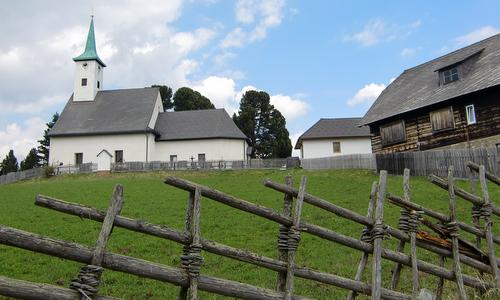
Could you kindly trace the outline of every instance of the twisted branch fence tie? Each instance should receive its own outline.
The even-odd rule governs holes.
[[[87,299],[93,299],[98,292],[98,287],[100,283],[100,280],[103,269],[102,267],[93,265],[86,265],[81,267],[78,276],[72,280],[70,284],[70,288],[76,290],[81,294]]]
[[[407,233],[412,232],[417,232],[421,221],[422,221],[422,216],[420,215],[424,212],[412,210],[403,209],[400,211],[401,215],[399,221],[399,229]]]
[[[448,231],[450,237],[458,237],[459,235],[459,227],[457,223],[458,222],[448,222],[444,224],[446,228]]]
[[[278,240],[278,249],[284,251],[288,250],[288,233],[290,228],[286,226],[282,225],[281,225],[279,229]]]
[[[194,245],[185,246],[183,255],[181,255],[181,263],[183,267],[191,278],[195,278],[199,277],[201,268],[203,264],[204,260],[201,254],[202,245],[192,244]]]

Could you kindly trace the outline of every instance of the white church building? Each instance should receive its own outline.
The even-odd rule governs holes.
[[[79,56],[75,57],[74,90],[58,120],[49,133],[50,141],[49,162],[54,165],[78,165],[84,163],[97,163],[100,170],[109,170],[111,162],[139,161],[143,162],[158,161],[185,161],[246,160],[247,138],[238,128],[224,109],[171,112],[165,113],[158,88],[143,88],[112,90],[103,90],[103,73],[106,66],[98,56],[96,51],[93,18],[90,25],[85,51]]]

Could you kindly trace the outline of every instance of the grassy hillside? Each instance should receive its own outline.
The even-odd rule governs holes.
[[[308,192],[365,215],[371,184],[378,177],[370,171],[311,171],[297,170],[289,171],[267,170],[249,171],[241,171],[116,174],[105,176],[92,175],[64,176],[50,179],[36,180],[0,186],[0,223],[9,226],[36,233],[93,246],[99,232],[101,224],[37,207],[33,204],[35,195],[44,194],[71,202],[81,203],[105,210],[114,185],[120,183],[124,185],[125,202],[122,215],[183,230],[184,215],[188,193],[165,185],[162,179],[168,175],[173,175],[218,189],[230,194],[281,211],[283,195],[264,187],[261,182],[265,177],[282,182],[287,174],[291,174],[297,186],[301,175],[308,176]],[[202,202],[201,225],[202,237],[232,246],[251,250],[270,257],[276,257],[276,241],[278,225],[259,217],[248,214],[204,198]],[[27,280],[68,286],[69,282],[78,272],[80,264],[19,249],[0,245],[0,275]],[[353,278],[361,253],[304,233],[297,257],[297,264],[332,273]],[[107,248],[111,251],[172,266],[180,266],[181,246],[175,243],[121,229],[115,228]],[[128,299],[174,299],[179,291],[177,286],[106,270],[100,293]],[[276,273],[262,268],[203,252],[205,259],[202,273],[274,289]],[[303,220],[329,228],[354,237],[358,237],[362,227],[305,203],[303,213]],[[427,182],[425,178],[412,178],[412,192],[414,201],[447,214],[447,193]],[[296,279],[296,290],[298,294],[322,299],[338,299],[347,295],[345,290],[301,279]],[[386,222],[396,227],[400,209],[386,204]],[[402,195],[402,177],[390,176],[388,183],[388,191]],[[470,220],[470,205],[459,199],[458,204],[458,214],[462,220]],[[421,278],[429,288],[434,288],[437,278],[423,273]],[[393,263],[384,261],[384,283],[388,284]],[[433,262],[437,262],[437,257],[421,250],[420,257]],[[500,199],[500,188],[490,186],[492,199]],[[407,280],[401,280],[401,290],[411,291]],[[202,293],[202,299],[217,299],[222,297]],[[393,238],[385,243],[394,250],[397,244]],[[447,291],[453,295],[454,285],[447,283]],[[402,275],[409,279],[409,271],[405,268]],[[500,226],[495,225],[496,232],[500,232]]]

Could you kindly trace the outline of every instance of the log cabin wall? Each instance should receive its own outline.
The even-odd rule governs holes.
[[[432,107],[428,107],[389,119],[383,121],[382,123],[370,125],[371,141],[373,153],[405,152],[426,150],[448,146],[460,143],[465,143],[464,148],[467,142],[494,136],[500,134],[500,88],[495,88],[486,90],[466,96],[453,99]],[[383,146],[379,127],[403,119],[405,124],[405,141],[395,144]],[[430,118],[430,112],[445,108],[452,106],[453,109],[454,123],[454,128],[437,132],[433,132]],[[466,105],[474,104],[476,123],[467,125]]]

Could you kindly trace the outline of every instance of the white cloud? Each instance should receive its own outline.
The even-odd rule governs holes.
[[[400,54],[403,58],[410,58],[414,56],[416,54],[417,50],[414,48],[403,48]]]
[[[355,33],[349,35],[344,38],[345,41],[355,42],[360,44],[365,47],[373,46],[381,42],[386,41],[391,41],[403,38],[408,36],[412,34],[414,30],[415,30],[421,26],[422,22],[421,20],[417,20],[409,24],[405,24],[401,25],[397,24],[392,24],[388,23],[381,19],[374,19],[367,22],[364,26],[362,31]]]
[[[236,97],[237,93],[235,90],[235,81],[232,79],[227,77],[211,76],[191,86],[195,90],[199,92],[203,95],[209,98],[212,102],[218,108],[225,108],[227,112],[231,115],[238,110],[238,104],[239,102]]]
[[[300,99],[285,95],[278,94],[270,97],[270,101],[272,105],[273,105],[284,115],[287,120],[292,120],[298,117],[306,114],[309,108],[308,103]]]
[[[172,38],[172,42],[178,47],[181,52],[186,53],[195,50],[204,46],[215,36],[215,31],[210,29],[203,28],[199,28],[192,32],[180,32],[175,34]]]
[[[265,38],[269,29],[280,25],[283,19],[283,9],[285,5],[285,0],[239,0],[236,4],[235,13],[235,17],[238,22],[245,26],[252,25],[256,23],[254,27],[246,30],[240,26],[230,31],[222,41],[220,44],[221,48],[244,47],[243,46]]]
[[[357,91],[353,98],[349,99],[347,102],[348,106],[355,107],[353,106],[368,104],[366,105],[371,105],[386,87],[386,85],[382,83],[382,84],[371,83],[364,86],[364,87]]]
[[[45,122],[40,118],[36,117],[27,119],[22,125],[15,123],[8,124],[3,130],[0,130],[0,159],[3,159],[7,155],[8,151],[12,149],[19,162],[26,156],[31,148],[38,146],[37,140],[41,139],[43,131],[45,128]]]
[[[240,101],[244,93],[250,90],[260,90],[251,85],[244,86],[241,90],[236,90],[236,83],[231,77],[211,76],[201,81],[190,85],[192,89],[196,90],[211,100],[217,108],[225,108],[230,115],[238,111]],[[309,104],[304,100],[300,99],[299,97],[280,94],[270,95],[270,103],[276,107],[288,121],[292,120],[298,117],[306,114],[309,108]]]
[[[500,29],[496,28],[492,26],[485,26],[478,29],[461,36],[457,37],[455,40],[459,46],[463,46],[471,44],[487,38],[496,34],[500,33]]]
[[[346,38],[349,41],[359,42],[362,46],[371,46],[377,44],[382,38],[386,33],[386,24],[382,20],[378,19],[374,20],[368,22],[364,27],[362,31],[354,34]]]

